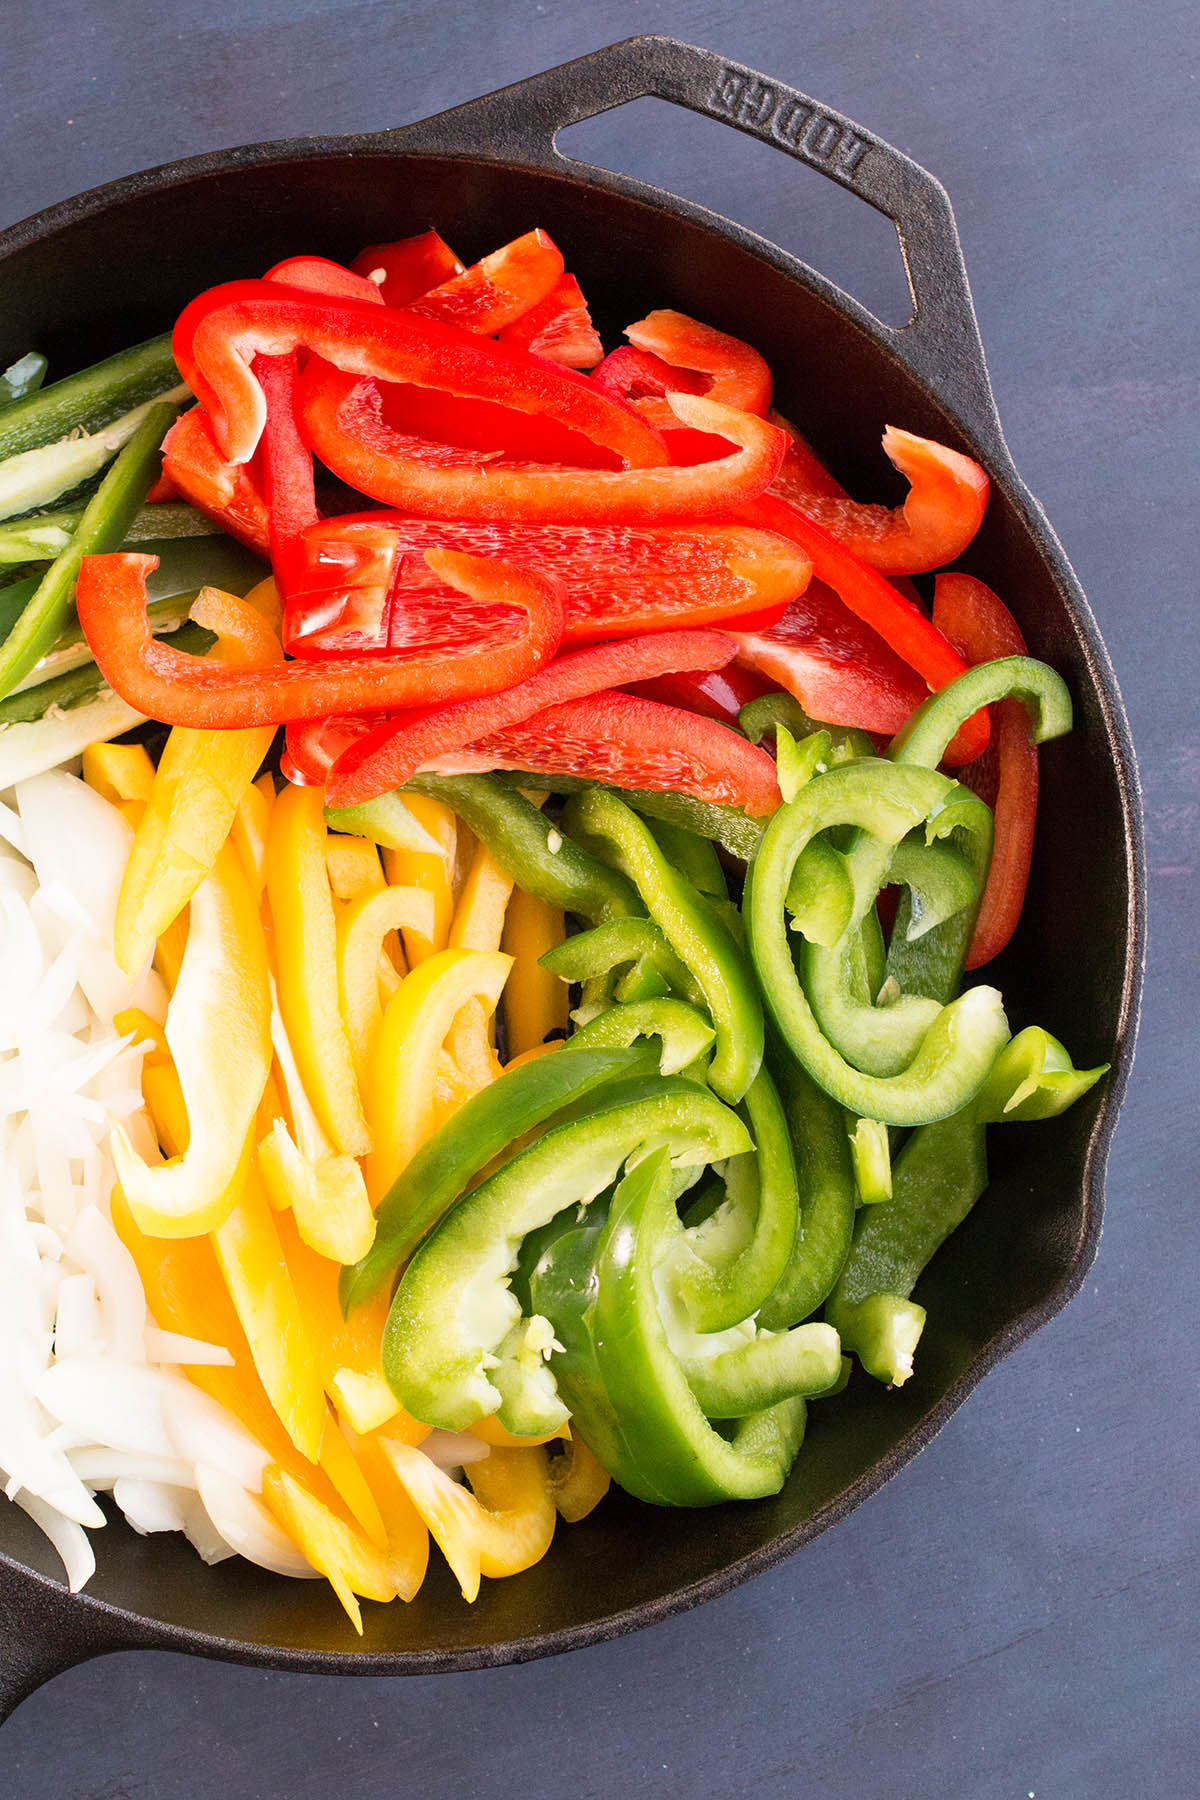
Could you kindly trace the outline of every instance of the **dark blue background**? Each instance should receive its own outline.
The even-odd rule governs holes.
[[[1170,1800],[1196,1793],[1196,1642],[1196,861],[1200,832],[1199,630],[1196,607],[1197,237],[1194,4],[1165,0],[1134,8],[1106,0],[834,4],[484,0],[415,5],[345,0],[248,0],[217,10],[175,0],[61,0],[7,17],[0,140],[0,226],[95,183],[174,157],[254,139],[369,129],[413,119],[635,31],[670,31],[757,66],[861,120],[939,174],[955,202],[1002,417],[1019,467],[1045,504],[1088,591],[1125,687],[1146,786],[1152,902],[1150,973],[1141,1049],[1110,1169],[1107,1227],[1098,1266],[1069,1310],[994,1373],[921,1459],[845,1523],[771,1575],[674,1623],[556,1661],[479,1674],[397,1682],[272,1675],[154,1654],[127,1654],[75,1669],[29,1699],[0,1736],[0,1791],[30,1800],[326,1800],[326,1796],[635,1796],[836,1800],[1087,1800],[1146,1792]],[[891,228],[762,146],[649,102],[579,130],[574,150],[666,184],[759,227],[887,312],[898,288]]]

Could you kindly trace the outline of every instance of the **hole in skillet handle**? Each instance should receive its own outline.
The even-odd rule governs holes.
[[[642,36],[625,40],[387,135],[401,148],[527,165],[575,176],[623,194],[663,200],[661,193],[623,175],[570,160],[556,146],[565,130],[650,96],[707,117],[768,144],[846,189],[892,221],[898,234],[912,301],[912,317],[898,329],[882,324],[866,307],[823,277],[738,225],[723,225],[724,233],[801,278],[850,316],[887,355],[902,362],[938,400],[956,414],[983,460],[1010,463],[995,410],[951,205],[945,191],[933,176],[876,135],[797,90],[715,53],[665,36]],[[703,210],[677,199],[680,210],[704,220]]]

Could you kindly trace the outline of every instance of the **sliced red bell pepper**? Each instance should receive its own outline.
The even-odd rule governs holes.
[[[270,553],[270,514],[265,492],[261,456],[243,464],[231,463],[219,449],[207,413],[199,405],[182,414],[168,430],[163,443],[163,476],[173,487],[157,497],[168,498],[176,492],[231,535],[265,557]]]
[[[759,495],[774,477],[786,444],[785,435],[764,421],[694,396],[676,395],[674,404],[682,421],[727,439],[735,448],[723,457],[692,467],[628,467],[618,470],[504,465],[481,453],[450,448],[389,430],[375,385],[312,360],[301,377],[305,423],[315,452],[340,478],[376,499],[421,515],[552,523],[646,523],[725,516]],[[550,374],[553,366],[531,357],[530,361]]]
[[[362,738],[344,750],[332,768],[326,788],[330,806],[351,807],[400,785],[432,760],[525,721],[551,707],[638,679],[678,671],[723,667],[736,653],[733,639],[717,631],[675,631],[615,641],[562,656],[503,693],[460,702],[370,727]]]
[[[984,757],[957,772],[960,778],[992,805],[995,818],[995,840],[989,873],[966,964],[970,970],[988,962],[1008,943],[1020,916],[1031,862],[1038,796],[1038,750],[1030,739],[1029,718],[1023,702],[1009,698],[992,706],[992,738]],[[1025,640],[1010,611],[986,584],[970,575],[951,573],[936,577],[934,604],[935,621],[972,665],[1004,656],[1027,654]]]
[[[331,260],[313,255],[297,255],[278,262],[265,273],[263,279],[334,297],[359,299],[380,306],[384,301],[380,288],[364,275]]]
[[[767,494],[741,513],[745,521],[790,537],[811,557],[816,579],[823,582],[904,661],[922,677],[929,690],[937,690],[963,673],[967,665],[943,634],[915,603],[905,597],[882,575],[790,503]],[[955,763],[972,760],[986,748],[989,727],[985,711],[963,725],[946,759]],[[846,721],[866,725],[865,720]]]
[[[551,776],[566,775],[627,788],[684,793],[718,804],[736,807],[755,817],[771,812],[781,803],[773,758],[718,722],[619,691],[607,691],[553,707],[445,759],[458,772],[512,767]]]
[[[477,460],[566,465],[572,467],[619,469],[621,458],[550,416],[521,413],[495,401],[461,397],[410,384],[380,383],[378,389],[381,416],[388,429],[402,435],[481,454]]]
[[[811,718],[835,725],[846,725],[893,735],[928,695],[927,685],[863,620],[851,613],[825,583],[815,580],[788,608],[780,622],[765,632],[738,635],[738,661],[794,695]]]
[[[272,282],[237,281],[211,289],[191,301],[176,323],[171,346],[182,375],[209,412],[217,442],[232,460],[243,463],[253,454],[262,432],[266,403],[250,366],[255,354],[282,355],[302,347],[314,353],[303,380],[314,396],[322,391],[319,370],[341,370],[342,376],[410,383],[468,397],[495,400],[520,412],[550,416],[618,456],[629,469],[661,465],[665,454],[656,435],[627,408],[616,404],[586,379],[516,348],[479,337],[438,320],[363,301],[311,294]],[[336,390],[324,410],[328,434],[337,439],[336,413],[360,383],[353,380]]]
[[[669,309],[659,309],[627,328],[625,335],[634,347],[657,357],[672,367],[708,378],[703,392],[710,398],[730,407],[764,416],[769,408],[772,390],[771,370],[763,357],[747,343],[683,314]]]
[[[500,339],[567,367],[582,370],[593,369],[603,358],[603,345],[593,325],[585,298],[576,277],[564,272],[545,297],[499,333]]]
[[[429,551],[438,574],[471,597],[509,610],[513,625],[506,635],[492,630],[449,652],[444,645],[413,644],[408,650],[382,657],[333,659],[232,667],[187,654],[152,636],[147,617],[146,577],[159,561],[155,556],[121,553],[83,558],[77,586],[77,613],[98,666],[112,689],[139,711],[162,722],[206,729],[235,729],[345,712],[380,712],[391,708],[424,706],[505,688],[533,673],[553,656],[561,635],[561,604],[556,587],[531,571],[447,551]]]
[[[281,356],[257,356],[253,371],[263,390],[267,409],[261,454],[269,516],[270,553],[273,571],[283,597],[288,595],[305,567],[302,534],[318,521],[312,457],[301,430],[298,407],[298,377],[296,352]]]
[[[338,715],[290,722],[286,727],[285,746],[280,759],[280,768],[286,779],[296,785],[324,786],[331,769],[342,753],[361,738],[371,722],[401,715],[386,713],[365,721],[362,715]]]
[[[836,536],[840,542],[869,565],[890,576],[906,575],[938,568],[958,557],[975,536],[984,517],[990,483],[980,464],[946,446],[891,426],[883,434],[883,447],[891,463],[910,483],[910,492],[901,508],[861,504],[828,491],[829,477],[814,473],[815,458],[793,446],[776,480],[774,491]]]
[[[350,269],[375,283],[387,305],[402,307],[462,272],[465,266],[436,231],[430,230],[415,236],[390,243],[368,246],[353,259]]]
[[[563,256],[546,232],[538,228],[515,239],[408,303],[408,310],[425,317],[439,319],[480,335],[491,335],[510,325],[547,297],[564,270]]]
[[[726,441],[708,434],[683,428],[664,397],[673,392],[704,394],[709,384],[705,376],[677,368],[650,353],[627,344],[610,353],[594,371],[591,378],[607,392],[631,405],[642,417],[659,429],[674,464],[688,467],[728,453]]]
[[[306,565],[288,594],[284,630],[285,648],[298,654],[321,655],[396,647],[414,607],[422,618],[450,597],[424,560],[426,549],[442,547],[533,566],[558,584],[563,596],[565,643],[631,633],[736,622],[740,630],[771,624],[806,584],[810,567],[794,545],[778,536],[724,524],[667,527],[614,525],[524,525],[493,522],[406,519],[382,512],[325,521],[305,534]]]
[[[693,712],[735,727],[742,707],[779,684],[766,681],[750,670],[732,663],[719,670],[702,673],[678,672],[629,685],[626,690],[637,696]]]

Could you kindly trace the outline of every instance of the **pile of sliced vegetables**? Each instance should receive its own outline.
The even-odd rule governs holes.
[[[1039,743],[1071,729],[1070,698],[989,588],[966,574],[937,574],[930,609],[912,579],[958,558],[983,520],[988,477],[963,454],[889,427],[883,449],[911,488],[898,510],[854,503],[771,403],[771,371],[750,346],[676,312],[651,312],[607,357],[558,247],[536,230],[466,268],[436,233],[367,249],[348,267],[306,255],[198,296],[173,332],[47,388],[33,352],[0,378],[0,912],[5,1319],[0,1469],[81,1585],[106,1487],[137,1530],[184,1530],[207,1559],[236,1552],[280,1574],[325,1574],[358,1628],[361,1599],[413,1598],[435,1540],[467,1596],[543,1556],[559,1518],[584,1518],[613,1480],[649,1503],[694,1506],[776,1493],[801,1447],[809,1403],[842,1391],[852,1364],[890,1386],[910,1379],[926,1315],[912,1293],[932,1256],[986,1188],[986,1126],[1055,1116],[1098,1081],[1040,1027],[1011,1033],[998,990],[963,984],[1015,931],[1032,850]]]

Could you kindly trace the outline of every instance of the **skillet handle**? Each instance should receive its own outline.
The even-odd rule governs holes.
[[[781,150],[842,185],[893,220],[897,228],[915,306],[912,321],[899,329],[884,327],[849,295],[844,301],[875,336],[882,336],[917,377],[955,410],[971,435],[989,449],[1002,450],[1002,439],[955,222],[947,193],[933,175],[872,133],[794,89],[711,52],[665,36],[645,35],[625,40],[400,130],[418,151],[518,162],[566,173],[584,168],[601,180],[606,174],[562,156],[555,144],[558,131],[630,101],[652,95],[730,125]]]
[[[0,1726],[26,1696],[61,1672],[94,1657],[118,1650],[155,1647],[153,1639],[101,1604],[71,1594],[57,1584],[0,1564]]]

